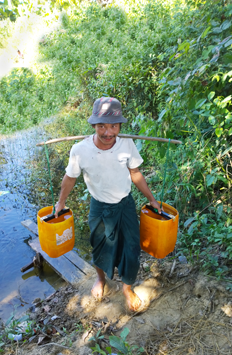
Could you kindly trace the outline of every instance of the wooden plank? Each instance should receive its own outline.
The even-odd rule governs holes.
[[[67,275],[63,275],[63,271],[60,271],[60,269],[56,269],[56,264],[58,268],[59,263],[65,263],[64,259],[66,259],[66,264],[68,265],[73,265],[76,269],[76,273],[83,276],[86,275],[91,275],[95,273],[95,269],[89,264],[80,257],[75,251],[71,251],[58,258],[54,259],[55,258],[50,258],[46,253],[42,251],[41,246],[40,248],[39,238],[35,238],[33,241],[29,241],[29,245],[37,252],[39,252],[54,270],[62,277],[67,281],[65,278]],[[31,232],[37,236],[38,236],[38,228],[37,224],[30,220],[26,220],[21,222],[21,224]],[[55,261],[56,259],[58,262],[57,264]],[[73,270],[72,266],[69,267]]]
[[[37,224],[32,221],[33,220],[27,219],[29,220],[22,221],[21,223],[24,227],[37,236],[38,236],[38,228]]]
[[[64,254],[64,257],[71,261],[75,266],[87,275],[90,275],[96,273],[95,269],[88,263],[81,258],[75,251],[69,251],[68,253]]]
[[[33,240],[29,241],[29,244],[33,250],[34,250],[42,255],[47,263],[66,281],[74,285],[78,283],[84,276],[86,275],[82,272],[66,258],[63,256],[61,256],[57,258],[51,258],[42,250],[40,245],[39,238],[34,238]]]

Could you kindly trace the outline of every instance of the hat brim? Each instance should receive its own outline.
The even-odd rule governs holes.
[[[125,117],[121,116],[101,116],[91,115],[88,120],[89,123],[92,124],[107,123],[111,124],[118,123],[126,123],[127,121],[127,119]]]

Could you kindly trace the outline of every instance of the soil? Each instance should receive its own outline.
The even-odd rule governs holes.
[[[107,280],[103,299],[99,302],[91,296],[91,289],[96,276],[87,278],[75,287],[68,285],[59,290],[44,300],[36,299],[30,313],[30,318],[36,321],[35,335],[27,340],[24,344],[8,348],[5,354],[30,355],[77,355],[93,354],[91,348],[97,344],[93,340],[88,340],[100,330],[104,338],[99,340],[98,344],[103,349],[109,346],[109,335],[119,335],[126,326],[130,331],[126,340],[130,346],[137,345],[144,348],[144,354],[174,354],[178,355],[185,354],[224,354],[228,355],[232,354],[232,294],[226,290],[226,285],[213,278],[201,274],[197,269],[186,263],[180,263],[178,259],[166,258],[160,262],[142,251],[142,263],[134,290],[143,301],[144,309],[134,314],[127,309],[122,291],[122,283],[116,273],[114,280]],[[112,352],[118,354],[117,350],[112,348]],[[136,349],[131,354],[137,354]]]

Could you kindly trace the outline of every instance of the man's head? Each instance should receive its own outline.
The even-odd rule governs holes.
[[[122,116],[122,111],[120,102],[117,99],[108,97],[103,97],[98,99],[94,102],[92,114],[88,120],[89,123],[93,125],[103,123],[108,124],[123,123],[127,122],[127,119]]]

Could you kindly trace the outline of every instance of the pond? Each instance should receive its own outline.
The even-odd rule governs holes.
[[[66,283],[44,262],[43,270],[33,268],[23,273],[19,270],[32,261],[35,253],[28,245],[28,240],[34,236],[26,228],[21,225],[21,221],[30,219],[36,222],[37,211],[44,206],[40,205],[41,201],[37,198],[38,194],[32,194],[37,187],[31,176],[36,162],[44,152],[41,148],[36,148],[36,143],[46,140],[46,135],[40,127],[19,133],[9,137],[2,137],[0,143],[0,271],[0,318],[4,321],[9,318],[10,314],[14,311],[16,315],[21,313],[30,307],[34,299],[40,297],[42,300]],[[80,236],[78,245],[83,245],[83,248],[74,248],[81,256],[90,261],[89,247],[85,245],[88,243],[88,236],[84,237]],[[60,173],[64,175],[64,171]]]

